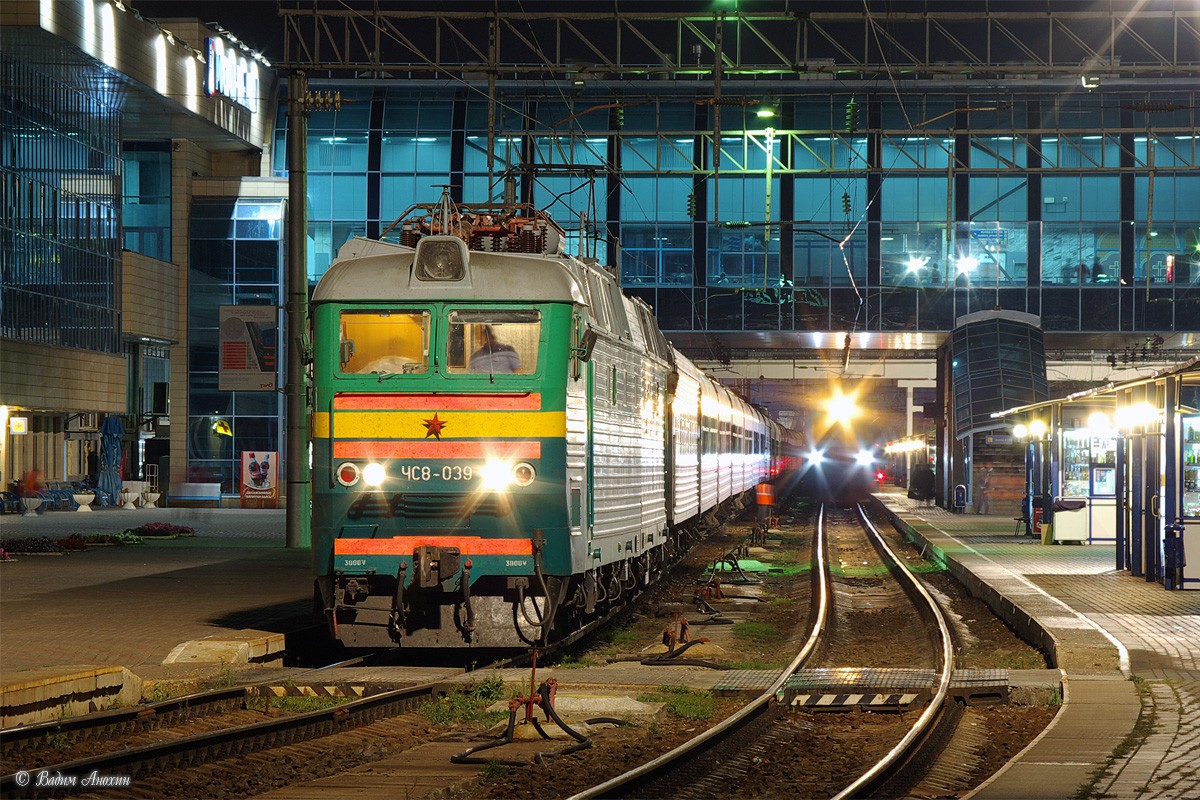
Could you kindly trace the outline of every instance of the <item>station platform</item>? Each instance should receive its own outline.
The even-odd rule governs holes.
[[[1200,798],[1200,591],[1166,591],[1163,586],[1116,570],[1113,545],[1046,545],[1015,530],[1012,517],[954,513],[910,499],[898,490],[876,495],[929,556],[943,564],[1027,640],[1042,647],[1063,674],[1063,708],[1043,734],[994,777],[966,797],[993,800],[1005,798]]]
[[[1011,517],[957,514],[908,499],[897,490],[878,495],[894,517],[935,560],[940,560],[1017,630],[1046,651],[1062,674],[1063,708],[1044,734],[971,796],[979,798],[1072,798],[1078,796],[1200,798],[1200,592],[1175,592],[1115,570],[1112,545],[1046,545],[1014,532]],[[284,512],[228,509],[107,509],[92,513],[52,512],[36,518],[0,515],[0,537],[61,536],[119,531],[158,520],[195,528],[194,536],[129,546],[97,548],[64,556],[14,556],[14,562],[0,562],[0,680],[7,707],[24,698],[148,680],[210,678],[253,662],[269,666],[288,635],[309,626],[311,599],[310,551],[284,548]],[[257,666],[264,680],[274,670]]]
[[[47,537],[57,540],[74,534],[117,533],[154,521],[194,528],[194,535],[172,539],[146,539],[144,544],[96,547],[63,555],[12,554],[12,561],[0,562],[0,686],[5,726],[44,715],[46,702],[64,698],[53,711],[86,712],[99,695],[106,703],[136,703],[143,679],[199,683],[223,676],[251,663],[266,664],[282,656],[287,634],[311,625],[312,583],[309,549],[285,549],[283,510],[137,509],[111,508],[84,513],[60,511],[33,517],[0,515],[0,538]],[[67,701],[72,697],[91,698],[80,707]]]

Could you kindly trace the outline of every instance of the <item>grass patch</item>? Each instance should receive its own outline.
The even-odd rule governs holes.
[[[47,746],[55,750],[62,751],[68,750],[72,745],[72,738],[66,733],[57,731],[46,734],[46,742]]]
[[[206,690],[210,690],[230,688],[238,684],[237,683],[234,671],[230,666],[223,666],[220,672],[214,676],[201,682],[201,689]]]
[[[147,691],[143,691],[142,700],[145,703],[156,703],[164,701],[175,695],[167,683],[161,682],[157,682]]]
[[[434,724],[445,725],[472,722],[477,722],[487,727],[507,717],[507,712],[490,712],[486,709],[496,702],[504,699],[504,682],[499,676],[465,684],[462,688],[457,687],[449,693],[422,707],[421,713]]]
[[[710,692],[694,690],[687,687],[674,685],[659,686],[656,691],[642,694],[637,699],[642,702],[663,703],[668,713],[683,719],[697,721],[710,719],[716,713],[716,701]]]
[[[302,695],[287,695],[280,697],[267,695],[262,697],[262,708],[264,712],[275,709],[288,713],[299,714],[326,709],[337,706],[349,701],[350,698],[342,697]],[[252,701],[248,703],[248,707],[254,708],[259,704]]]
[[[998,652],[994,654],[996,668],[1025,670],[1023,669],[1044,669],[1046,666],[1044,657],[1038,652],[1016,651],[1012,652]]]
[[[510,770],[509,766],[499,761],[493,760],[488,762],[484,766],[480,773],[483,780],[498,780],[507,776]]]
[[[636,631],[628,628],[620,630],[614,632],[606,638],[607,643],[617,648],[626,649],[635,647],[640,643],[642,636]]]
[[[762,644],[776,643],[782,641],[783,637],[777,626],[771,623],[748,621],[736,623],[731,630],[734,637]]]
[[[570,669],[590,667],[596,665],[596,660],[589,656],[576,653],[562,653],[554,662],[554,666],[565,669]]]

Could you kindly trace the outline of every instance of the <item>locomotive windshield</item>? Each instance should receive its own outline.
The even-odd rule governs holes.
[[[384,374],[425,373],[428,369],[431,314],[423,310],[370,310],[366,311],[343,311],[340,320],[340,360],[342,373],[375,373]]]
[[[448,372],[452,374],[532,374],[536,371],[540,336],[540,313],[536,310],[460,310],[450,311],[449,318],[446,363]]]

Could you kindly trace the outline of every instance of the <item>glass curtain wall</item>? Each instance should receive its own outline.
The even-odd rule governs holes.
[[[949,330],[958,315],[995,306],[1041,315],[1048,331],[1190,329],[1187,314],[1200,282],[1196,92],[1076,95],[938,93],[894,95],[886,91],[798,94],[722,106],[718,137],[714,107],[688,95],[565,95],[526,89],[498,94],[490,133],[488,99],[479,92],[433,98],[408,89],[350,90],[341,111],[314,112],[310,121],[310,278],[316,280],[348,237],[389,224],[412,203],[436,201],[441,183],[461,184],[463,200],[501,199],[509,177],[515,196],[547,210],[571,232],[585,213],[601,236],[625,286],[648,301],[670,330]],[[1132,116],[1125,109],[1134,101],[1174,110]],[[579,237],[572,234],[567,249],[578,251]],[[279,146],[275,172],[285,175]],[[769,104],[776,116],[757,116]]]
[[[281,301],[281,277],[283,269],[283,201],[229,198],[199,197],[193,199],[190,233],[189,295],[188,318],[189,366],[187,438],[188,481],[220,482],[224,494],[239,492],[241,451],[280,451],[282,415],[279,393],[219,390],[219,306],[233,304],[278,306]]]
[[[124,170],[123,177],[122,230],[124,248],[161,261],[171,261],[171,142],[166,141],[149,143],[125,142],[122,160]]]
[[[112,353],[119,353],[119,300],[116,290],[122,164],[119,113],[94,91],[86,91],[6,57],[0,57],[0,147],[5,155],[0,165],[0,246],[5,254],[0,279],[4,301],[0,310],[0,332],[6,338]]]

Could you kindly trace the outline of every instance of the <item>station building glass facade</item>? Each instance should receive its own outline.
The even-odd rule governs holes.
[[[221,391],[219,381],[219,310],[222,305],[280,306],[284,251],[283,234],[284,201],[264,198],[197,197],[192,200],[189,255],[188,356],[187,476],[190,481],[217,482],[232,492],[240,479],[240,452],[283,451],[281,395],[273,391]]]
[[[1030,90],[895,95],[885,91],[797,93],[771,104],[774,117],[758,117],[758,99],[721,108],[719,132],[714,107],[684,96],[544,95],[532,90],[500,96],[490,163],[486,96],[462,91],[453,99],[404,89],[349,89],[342,110],[314,112],[309,127],[309,276],[315,281],[348,236],[379,233],[413,202],[432,202],[446,183],[465,201],[500,200],[506,174],[516,179],[516,197],[547,209],[571,233],[569,247],[577,250],[580,221],[602,240],[600,257],[619,267],[623,285],[652,304],[665,328],[672,331],[950,331],[957,317],[998,306],[1040,317],[1046,332],[1193,331],[1200,290],[1200,175],[1197,171],[1197,91],[1077,91],[1058,95]],[[280,112],[273,173],[285,176],[286,116]]]
[[[0,232],[4,263],[0,276],[4,301],[0,310],[0,334],[9,339],[110,353],[119,352],[119,304],[116,281],[119,248],[120,184],[121,144],[118,110],[84,87],[6,56],[0,56],[0,145],[5,156],[0,164]]]

